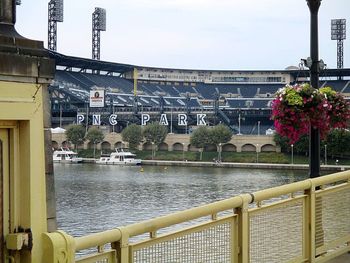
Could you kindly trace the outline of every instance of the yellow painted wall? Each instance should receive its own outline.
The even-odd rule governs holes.
[[[11,232],[16,228],[21,227],[25,229],[30,228],[33,234],[33,251],[25,250],[15,253],[16,258],[20,257],[20,262],[44,262],[42,259],[42,233],[47,232],[46,211],[46,203],[44,149],[43,112],[42,89],[42,85],[18,83],[12,82],[0,82],[0,129],[4,128],[8,129],[10,136],[10,165],[11,163],[9,186],[4,188],[4,197],[5,201],[11,204],[10,215],[5,215],[4,221],[10,220],[10,226],[5,229],[6,233]]]

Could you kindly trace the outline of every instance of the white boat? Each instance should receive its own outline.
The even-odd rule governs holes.
[[[98,164],[102,164],[121,165],[140,165],[141,163],[141,159],[135,159],[136,155],[130,152],[123,148],[119,148],[115,150],[117,151],[111,153],[109,157],[102,157],[95,162]]]
[[[68,163],[81,163],[83,159],[79,157],[77,157],[77,153],[74,152],[68,149],[60,148],[62,149],[56,150],[53,153],[53,162]]]

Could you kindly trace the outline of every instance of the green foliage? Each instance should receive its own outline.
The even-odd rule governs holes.
[[[87,135],[86,134],[86,139],[87,139],[91,142],[96,145],[97,144],[103,141],[104,137],[104,136],[101,130],[100,130],[97,128],[93,127],[89,129]]]
[[[66,137],[68,141],[74,144],[75,148],[76,149],[78,145],[80,145],[84,143],[85,139],[85,129],[83,126],[79,125],[70,125],[67,129],[65,133]]]
[[[123,141],[125,141],[129,143],[129,148],[133,149],[137,149],[138,144],[139,145],[143,138],[141,126],[140,125],[132,124],[130,125],[124,129],[123,130],[121,134],[122,136]]]
[[[204,148],[208,143],[209,145],[209,139],[210,133],[208,128],[206,127],[208,126],[202,126],[192,132],[190,139],[190,144],[198,148]]]
[[[94,144],[94,157],[95,159],[96,145],[97,144],[103,141],[104,137],[103,133],[97,128],[93,127],[89,129],[87,135],[86,134],[86,139],[87,139]]]
[[[220,124],[210,129],[209,136],[209,142],[212,144],[218,145],[221,143],[225,143],[231,140],[232,136],[232,133],[230,129],[226,126],[222,124]]]
[[[334,156],[338,156],[343,157],[344,155],[348,153],[350,146],[350,131],[341,129],[335,129],[328,135],[326,144],[327,142],[328,155]]]
[[[146,141],[146,142],[153,143],[157,146],[159,146],[165,139],[167,135],[168,131],[167,127],[156,122],[153,122],[144,127],[143,131],[143,135]]]
[[[299,141],[294,144],[293,145],[294,149],[294,153],[303,154],[308,155],[309,149],[309,139],[308,135],[302,135],[304,136],[300,137]],[[286,137],[284,137],[276,133],[274,136],[274,141],[281,147],[281,151],[284,152],[291,152],[291,146],[289,143],[289,139]]]

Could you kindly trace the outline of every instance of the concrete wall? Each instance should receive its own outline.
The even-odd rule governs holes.
[[[280,147],[276,145],[271,135],[262,135],[258,136],[244,135],[236,136],[238,135],[232,137],[231,141],[222,145],[222,151],[250,152],[280,152]],[[182,134],[168,134],[164,143],[160,145],[159,150],[178,151],[198,151],[196,147],[190,145],[190,135]],[[127,146],[127,143],[123,142],[122,139],[121,134],[117,133],[108,133],[105,137],[103,142],[97,145],[97,149],[109,149],[114,150],[115,148]],[[67,145],[66,137],[65,134],[52,134],[53,147],[55,148]],[[139,147],[140,150],[151,150],[151,145],[143,142]],[[88,141],[78,148],[88,149],[93,147]],[[214,150],[217,148],[214,145],[207,148]]]

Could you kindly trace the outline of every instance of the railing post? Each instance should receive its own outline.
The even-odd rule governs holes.
[[[43,236],[44,241],[43,254],[43,258],[45,261],[45,263],[75,263],[75,245],[74,238],[62,231],[57,231],[52,233],[44,233]]]
[[[309,212],[308,219],[309,223],[308,228],[308,230],[309,228],[307,240],[308,238],[308,252],[307,250],[308,258],[310,263],[314,263],[316,258],[316,188],[313,182],[312,182],[310,190],[308,190],[308,195],[309,195],[308,199]]]
[[[248,263],[249,261],[249,238],[250,234],[249,227],[250,223],[249,222],[248,206],[252,199],[251,195],[247,194],[241,195],[241,197],[243,202],[241,207],[237,208],[238,220],[238,228],[239,232],[238,237],[239,250],[238,261],[240,263]]]
[[[112,248],[116,250],[117,254],[117,262],[120,263],[127,263],[130,261],[129,248],[129,235],[125,229],[121,228],[119,228],[122,234],[120,240],[112,244]]]

